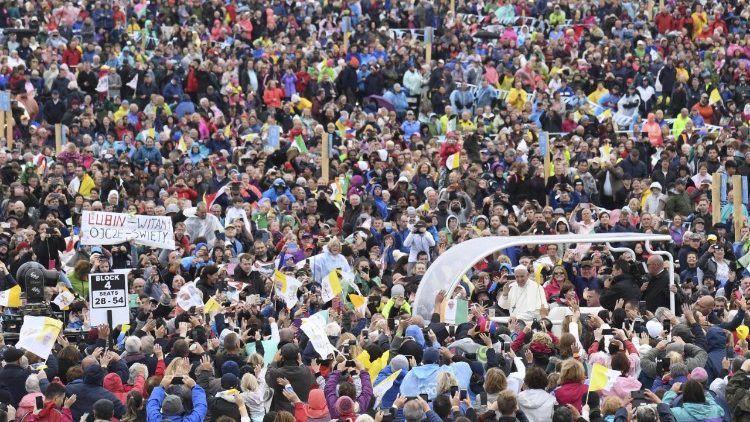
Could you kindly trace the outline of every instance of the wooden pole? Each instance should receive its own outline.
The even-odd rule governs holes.
[[[321,158],[322,164],[322,177],[327,184],[329,181],[329,166],[330,162],[329,151],[330,146],[329,145],[329,139],[330,135],[326,134],[328,135],[322,137],[322,160]]]
[[[720,199],[721,185],[721,175],[718,173],[714,173],[712,176],[712,192],[711,196],[712,212],[712,224],[715,224],[721,221],[721,204]]]
[[[450,0],[450,12],[454,15],[454,19],[456,19],[455,12],[455,0]]]
[[[58,123],[59,124],[55,124],[55,141],[56,153],[59,154],[62,150],[62,125]]]
[[[738,175],[732,175],[733,193],[733,216],[735,240],[737,242],[741,240],[741,230],[745,222],[742,199],[742,176]]]
[[[344,33],[344,37],[343,46],[341,51],[343,54],[344,58],[345,58],[348,51],[349,45],[349,41],[351,36],[351,32],[346,32]]]
[[[12,112],[8,111],[5,116],[6,124],[6,137],[8,149],[12,150],[14,141],[13,140],[13,129],[14,121]]]
[[[544,156],[544,174],[545,186],[550,175],[551,160],[550,155],[551,148],[550,144],[549,133],[545,131],[544,135],[546,139],[546,150]]]
[[[2,135],[5,125],[5,114],[4,112],[0,112],[0,137],[2,137]],[[12,141],[10,141],[6,140],[6,147],[8,147],[10,149]]]
[[[432,57],[432,46],[433,28],[428,26],[425,30],[425,36],[426,40],[425,45],[425,59],[427,66],[431,66]]]

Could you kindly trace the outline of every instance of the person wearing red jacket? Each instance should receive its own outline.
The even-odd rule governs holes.
[[[673,30],[674,19],[670,13],[668,12],[666,8],[661,8],[660,13],[655,16],[654,20],[657,30],[661,34],[665,34]]]
[[[559,405],[563,405],[571,404],[580,412],[582,408],[584,397],[588,391],[588,385],[583,382],[587,378],[582,364],[576,360],[572,359],[568,359],[563,362],[560,374],[560,385],[553,393]]]
[[[127,396],[129,392],[134,390],[137,391],[143,395],[143,397],[147,397],[148,393],[146,389],[145,380],[143,372],[138,372],[135,376],[132,384],[124,384],[118,373],[110,373],[105,376],[103,386],[112,393],[123,403],[127,403]],[[131,370],[131,374],[135,371],[142,367],[142,371],[147,371],[145,365],[138,363],[132,365]],[[136,369],[132,369],[132,367],[136,367]]]
[[[73,417],[70,408],[76,401],[75,393],[66,399],[66,389],[61,383],[54,382],[49,384],[46,390],[43,407],[38,413],[30,413],[22,417],[25,422],[73,422]]]
[[[440,160],[440,165],[445,166],[447,158],[455,153],[460,152],[461,148],[460,144],[457,143],[457,135],[453,132],[449,132],[446,136],[446,141],[442,144],[439,152]]]
[[[179,199],[188,199],[192,201],[196,200],[198,196],[198,192],[188,186],[183,178],[178,178],[174,186],[169,189],[170,193],[176,192]]]
[[[67,64],[70,68],[76,68],[81,61],[82,55],[77,46],[77,41],[72,39],[63,53],[62,57],[63,63]]]
[[[263,100],[266,105],[273,108],[277,109],[281,108],[281,103],[284,96],[284,92],[281,88],[277,87],[275,80],[269,80],[268,85],[263,94]]]

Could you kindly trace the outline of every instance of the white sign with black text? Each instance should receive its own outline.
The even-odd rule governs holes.
[[[122,324],[129,324],[130,320],[130,316],[128,298],[127,279],[125,274],[111,273],[97,273],[89,275],[89,290],[90,322],[92,326],[109,323],[107,316],[108,311],[112,312],[112,328]]]

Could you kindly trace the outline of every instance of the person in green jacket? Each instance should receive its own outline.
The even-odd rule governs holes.
[[[391,297],[381,310],[381,314],[387,319],[399,315],[402,311],[407,312],[411,315],[411,308],[407,300],[406,302],[404,295],[405,291],[404,286],[396,284],[391,289]],[[396,311],[391,316],[391,311],[395,311]]]
[[[690,380],[683,384],[679,383],[675,383],[670,391],[666,392],[661,401],[669,405],[677,396],[679,391],[682,391],[682,404],[671,409],[676,421],[680,422],[717,421],[721,421],[724,415],[724,409],[716,403],[712,395],[705,392],[701,384],[696,380]]]
[[[676,215],[686,216],[693,212],[692,202],[689,195],[685,192],[686,186],[686,182],[682,179],[677,179],[674,183],[674,189],[676,193],[670,193],[666,202],[664,210],[667,218],[672,219]]]
[[[89,261],[81,260],[76,263],[72,272],[67,275],[69,280],[71,283],[76,294],[80,297],[88,300],[89,292],[88,276],[91,270],[92,266]]]

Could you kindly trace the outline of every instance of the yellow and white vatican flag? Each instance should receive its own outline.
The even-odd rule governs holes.
[[[329,302],[334,298],[341,294],[342,290],[341,283],[341,271],[338,269],[334,269],[326,276],[322,279],[321,284],[322,291],[321,292],[321,296],[324,302]]]
[[[8,307],[13,308],[18,308],[22,306],[21,299],[21,288],[18,284],[8,289],[0,292],[0,306]]]
[[[458,168],[460,164],[460,152],[451,155],[447,157],[446,162],[446,167],[451,170]]]
[[[278,296],[283,299],[286,304],[288,309],[290,309],[296,305],[298,301],[297,292],[302,283],[298,279],[288,276],[280,271],[276,270],[274,276],[275,291]]]
[[[22,348],[36,355],[45,361],[48,358],[61,331],[63,326],[62,321],[53,318],[41,316],[33,316],[25,315],[19,336],[19,340],[16,345],[17,348]]]

